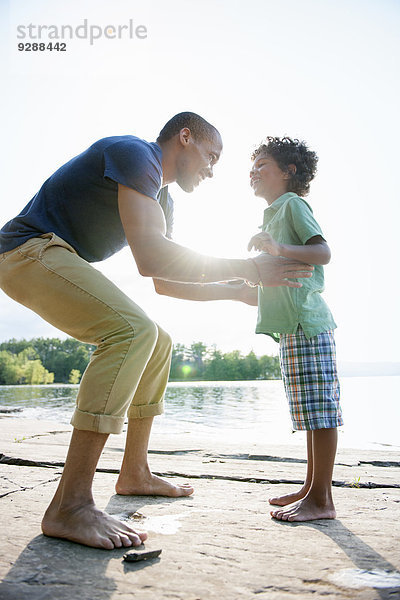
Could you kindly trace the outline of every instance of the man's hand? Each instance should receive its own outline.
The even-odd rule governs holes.
[[[266,232],[262,232],[253,236],[249,242],[248,247],[249,252],[254,248],[256,250],[266,252],[272,256],[280,256],[280,244],[274,240],[270,234]]]
[[[260,278],[260,282],[263,286],[268,287],[286,286],[290,287],[299,288],[303,286],[300,282],[290,280],[287,278],[308,278],[312,276],[314,267],[300,262],[279,257],[273,257],[267,254],[262,254],[252,259],[256,263]]]

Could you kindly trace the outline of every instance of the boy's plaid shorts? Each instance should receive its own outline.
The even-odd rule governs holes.
[[[289,405],[294,430],[311,430],[329,428],[335,428],[343,424],[342,414],[340,404],[340,387],[337,374],[336,361],[336,350],[333,329],[307,339],[300,326],[295,334],[280,334],[280,361],[282,376]]]

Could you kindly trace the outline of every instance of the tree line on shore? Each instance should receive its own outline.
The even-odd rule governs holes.
[[[34,338],[30,340],[20,340],[12,339],[0,344],[0,385],[37,384],[63,383],[78,384],[96,346],[83,343],[71,338],[62,340],[57,338]],[[253,351],[244,356],[239,350],[223,353],[214,346],[208,347],[201,342],[195,342],[188,346],[177,344],[173,346],[170,376],[170,381],[193,381],[197,380],[222,381],[265,379],[277,379],[281,377],[278,357],[265,355],[258,358]]]
[[[172,353],[170,380],[198,380],[221,381],[249,380],[262,379],[279,379],[281,374],[278,356],[264,355],[258,358],[253,351],[244,356],[238,349],[227,353],[222,353],[215,345],[210,348],[201,342],[196,342],[187,347],[181,344],[174,345]]]

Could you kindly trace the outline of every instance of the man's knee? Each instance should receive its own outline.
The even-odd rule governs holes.
[[[143,337],[153,348],[157,344],[159,333],[158,328],[156,323],[147,317],[140,320],[140,325],[135,327],[134,328],[133,338],[140,336]]]
[[[169,353],[171,352],[172,348],[172,340],[171,336],[158,325],[157,324],[158,332],[158,340],[157,342],[159,346],[163,348]]]

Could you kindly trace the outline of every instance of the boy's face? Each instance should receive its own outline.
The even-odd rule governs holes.
[[[288,187],[288,182],[290,175],[286,172],[282,171],[275,160],[266,154],[261,154],[256,157],[250,172],[250,184],[254,191],[255,195],[268,199],[275,199],[286,192]]]

